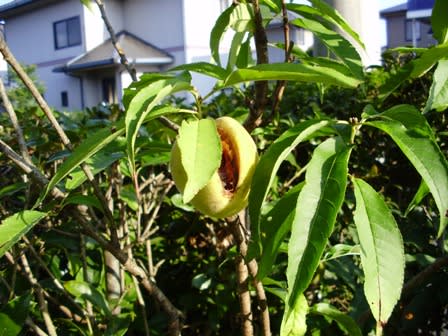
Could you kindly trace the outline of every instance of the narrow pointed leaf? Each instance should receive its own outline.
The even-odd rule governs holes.
[[[404,215],[407,216],[416,206],[420,204],[423,199],[430,193],[430,191],[428,187],[424,181],[422,180],[417,191],[407,208]]]
[[[417,78],[423,75],[433,67],[440,59],[445,58],[448,53],[448,42],[443,44],[432,47],[422,52],[419,58],[412,60],[401,68],[394,74],[390,74],[390,77],[386,81],[379,89],[379,98],[384,99],[401,85],[405,80],[410,79]]]
[[[348,23],[334,8],[324,1],[320,0],[311,0],[313,7],[319,10],[325,20],[330,20],[338,26],[341,30],[345,32],[350,36],[363,48],[365,47],[359,35]]]
[[[91,135],[86,139],[77,147],[75,148],[73,152],[59,167],[57,171],[48,184],[36,204],[39,204],[47,195],[49,191],[53,188],[63,179],[75,169],[81,165],[93,155],[117,138],[119,135],[123,134],[124,130],[123,128],[113,129],[115,128],[105,128]]]
[[[440,236],[448,223],[448,163],[444,155],[437,144],[431,128],[424,117],[415,107],[408,105],[399,105],[384,112],[379,115],[379,120],[369,122],[365,123],[380,129],[388,134],[399,147],[406,156],[423,179],[431,192],[440,213],[440,222],[438,236]]]
[[[201,189],[206,185],[212,176],[220,166],[222,150],[221,145],[220,138],[217,131],[215,121],[211,119],[204,119],[197,121],[183,122],[178,134],[177,141],[181,155],[181,159],[183,167],[187,176],[187,180],[183,194],[183,199],[184,203],[189,202],[197,193]]]
[[[433,79],[425,109],[427,111],[434,109],[438,111],[443,111],[448,108],[448,60],[440,60],[433,75]]]
[[[235,8],[235,6],[231,6],[221,13],[221,14],[216,21],[214,26],[211,31],[210,40],[210,49],[212,58],[217,65],[221,67],[220,50],[220,44],[223,36],[226,31],[229,27],[230,19],[231,14]]]
[[[92,285],[86,282],[82,281],[75,280],[71,280],[64,283],[64,287],[69,293],[75,297],[81,298],[90,302],[94,305],[93,306],[102,311],[103,314],[110,316],[111,312],[109,305],[103,293],[102,293]]]
[[[307,329],[306,320],[306,316],[308,312],[308,305],[306,299],[304,295],[300,295],[295,302],[294,306],[286,305],[285,310],[282,321],[280,332],[280,336],[301,336],[305,335]]]
[[[362,82],[358,79],[340,72],[332,68],[321,66],[314,66],[306,64],[292,63],[274,63],[270,64],[262,64],[244,69],[240,69],[233,71],[225,81],[224,86],[230,86],[250,81],[271,80],[283,80],[322,83],[329,85],[336,85],[344,87],[356,87]]]
[[[229,72],[235,67],[237,59],[241,49],[245,35],[245,33],[243,32],[239,32],[235,33],[232,40],[231,47],[229,53],[227,65],[227,69]]]
[[[35,225],[47,215],[45,212],[41,212],[32,210],[24,210],[4,219],[0,225],[0,258],[16,243]]]
[[[300,183],[287,192],[263,218],[260,224],[262,247],[263,252],[258,263],[258,269],[257,278],[261,280],[270,273],[271,269],[274,264],[279,251],[280,246],[286,235],[290,230],[293,219],[298,196],[304,184]]]
[[[448,2],[445,0],[436,0],[432,11],[431,20],[431,26],[433,33],[434,38],[441,44],[448,42],[448,22],[446,19],[446,13],[448,13]]]
[[[170,95],[180,91],[186,91],[193,90],[189,81],[190,79],[182,74],[180,76],[169,79],[165,79],[153,82],[139,91],[131,100],[125,117],[126,137],[129,162],[133,173],[136,169],[135,164],[135,143],[139,129],[143,122],[146,121],[153,116],[155,118],[159,116],[156,112],[155,106],[161,102],[165,98]]]
[[[261,157],[257,166],[252,180],[251,189],[249,196],[249,213],[253,232],[252,236],[253,242],[250,246],[250,250],[249,254],[253,256],[257,256],[261,254],[260,237],[260,219],[261,209],[281,164],[295,147],[300,143],[312,137],[325,128],[330,125],[329,121],[310,120],[299,124],[282,134],[267,150]]]
[[[382,326],[386,323],[400,297],[404,276],[405,258],[402,238],[396,222],[387,205],[371,186],[361,179],[353,179],[355,189],[356,209],[354,215],[354,219],[358,234],[361,248],[361,261],[365,276],[364,291],[373,315]]]
[[[362,336],[362,333],[359,327],[353,319],[347,314],[340,311],[334,307],[326,303],[318,303],[311,307],[310,308],[310,314],[317,314],[325,317],[335,321],[338,325],[347,335],[354,336]]]
[[[217,65],[205,62],[197,62],[193,63],[183,64],[170,69],[170,71],[190,71],[206,75],[220,80],[224,80],[228,76],[229,72],[225,69]]]
[[[317,147],[307,168],[305,179],[305,184],[299,196],[289,242],[287,275],[288,287],[290,292],[288,304],[293,307],[297,298],[309,285],[323,253],[329,237],[332,233],[337,214],[345,197],[350,149],[340,137],[328,139]]]
[[[344,63],[355,77],[361,79],[363,78],[363,68],[361,58],[355,48],[346,39],[336,32],[326,27],[318,21],[311,20],[304,18],[298,18],[291,21],[291,24],[296,25],[312,32],[326,45],[328,49],[334,53],[338,57],[340,61]]]

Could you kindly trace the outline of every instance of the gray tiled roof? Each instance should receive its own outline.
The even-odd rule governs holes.
[[[402,4],[401,4],[391,7],[385,9],[380,12],[381,15],[395,13],[395,12],[406,11],[407,9],[407,2]]]
[[[119,46],[125,51],[126,57],[130,63],[148,65],[161,65],[173,63],[173,56],[126,31],[116,34]],[[120,59],[118,54],[114,48],[111,39],[109,39],[91,50],[69,61],[65,66],[54,69],[57,72],[71,72],[86,71],[104,67],[113,67],[120,64]]]

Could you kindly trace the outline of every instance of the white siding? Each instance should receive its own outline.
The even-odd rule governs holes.
[[[54,42],[53,23],[57,21],[76,16],[80,17],[81,28],[83,24],[83,9],[79,4],[79,0],[71,0],[53,4],[32,12],[27,13],[7,20],[5,26],[6,40],[10,49],[18,60],[25,64],[37,64],[37,76],[45,85],[47,89],[45,96],[49,104],[58,109],[62,109],[61,102],[61,91],[67,91],[69,98],[69,109],[77,109],[81,108],[80,99],[80,88],[78,79],[51,71],[56,67],[64,64],[70,59],[84,52],[84,36],[82,36],[82,44],[77,46],[70,47],[56,50]]]
[[[184,52],[185,48],[183,28],[182,5],[182,0],[129,0],[124,2],[123,16],[124,24],[124,29],[161,49],[165,50],[175,57],[175,64],[181,64],[185,62],[185,56]]]

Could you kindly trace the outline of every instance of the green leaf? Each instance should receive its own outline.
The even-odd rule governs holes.
[[[225,69],[217,65],[205,62],[199,62],[195,63],[192,63],[180,65],[170,69],[169,71],[190,71],[206,75],[220,80],[224,80],[228,76],[229,72]]]
[[[10,196],[22,190],[26,189],[27,185],[26,183],[22,182],[18,182],[6,186],[0,189],[0,199],[7,196]]]
[[[421,202],[430,192],[429,188],[428,187],[424,181],[422,180],[417,191],[407,208],[404,215],[407,216],[415,207],[416,206],[421,203]]]
[[[285,310],[282,321],[280,332],[280,336],[301,336],[305,335],[307,327],[306,324],[306,316],[308,312],[308,307],[307,302],[305,296],[301,294],[297,299],[292,307],[288,305],[285,306]]]
[[[316,83],[323,83],[329,85],[337,85],[345,87],[357,87],[361,82],[360,80],[342,73],[332,68],[321,66],[313,66],[305,64],[291,63],[273,63],[271,64],[262,64],[247,68],[248,69],[240,69],[233,71],[225,81],[224,86],[230,86],[250,81],[271,80],[283,80],[309,82]]]
[[[345,256],[359,255],[360,253],[360,246],[358,245],[336,244],[328,249],[325,253],[321,261],[324,262]]]
[[[64,204],[77,204],[91,206],[95,207],[99,210],[102,211],[101,203],[100,203],[96,197],[90,195],[74,194],[69,196],[64,200]]]
[[[28,291],[26,294],[22,295],[11,300],[7,302],[7,304],[2,307],[2,311],[0,313],[0,336],[12,336],[19,335],[24,326],[24,322],[29,313],[30,307],[31,295]]]
[[[317,21],[304,18],[298,18],[291,21],[291,24],[296,25],[312,32],[326,45],[328,49],[334,53],[350,70],[355,77],[359,79],[363,79],[363,68],[361,58],[355,48],[342,36],[333,30],[326,28],[324,25]]]
[[[105,315],[110,317],[111,311],[109,305],[103,293],[102,293],[91,284],[83,281],[73,280],[64,283],[64,287],[69,293],[77,298],[82,298],[80,299],[86,300],[92,303],[94,307],[95,307]]]
[[[425,107],[425,111],[430,111],[428,110],[434,109],[438,111],[443,111],[448,108],[448,60],[440,60],[437,66],[433,76],[433,81],[430,90],[427,102]]]
[[[79,146],[75,148],[73,152],[59,167],[57,171],[48,184],[36,204],[37,206],[46,197],[49,191],[76,168],[82,164],[93,155],[103,148],[123,133],[124,129],[120,128],[116,129],[112,128],[105,128],[96,132],[83,141]]]
[[[448,53],[448,43],[444,43],[430,48],[421,53],[420,57],[411,61],[398,70],[396,74],[391,75],[379,89],[379,98],[383,100],[403,83],[405,80],[410,79],[417,78],[423,75],[433,67],[440,59],[445,58]]]
[[[183,121],[177,139],[177,143],[181,153],[181,159],[183,167],[187,176],[187,180],[183,194],[183,199],[184,203],[189,202],[208,182],[220,166],[222,151],[220,138],[217,130],[215,121],[211,119],[201,119],[203,120],[189,122]]]
[[[314,136],[323,129],[331,124],[329,121],[310,120],[298,124],[281,135],[266,151],[260,158],[259,162],[255,170],[251,185],[251,190],[249,196],[249,213],[252,229],[252,242],[249,254],[253,257],[261,255],[260,219],[261,209],[281,164],[287,157],[292,150],[300,143]]]
[[[271,269],[274,264],[279,251],[280,246],[285,236],[290,230],[292,222],[294,218],[294,212],[297,202],[298,196],[304,184],[300,183],[288,191],[261,220],[260,225],[262,249],[263,252],[258,263],[258,267],[257,278],[261,280],[270,273]]]
[[[357,228],[361,249],[361,261],[365,277],[364,292],[374,317],[380,325],[385,325],[400,297],[403,282],[405,263],[403,241],[399,230],[391,211],[383,199],[378,195],[374,189],[362,179],[353,179],[356,203],[356,209],[354,215],[354,221]]]
[[[242,32],[238,32],[234,34],[231,45],[228,58],[227,66],[227,70],[230,72],[234,67],[236,63],[238,56],[243,45],[243,40],[246,34]]]
[[[253,14],[253,10],[251,4],[243,3],[239,3],[232,12],[230,16],[229,26],[236,32],[244,33],[250,31],[254,31]]]
[[[440,215],[440,223],[438,233],[439,238],[448,223],[448,163],[444,155],[437,144],[431,128],[424,117],[415,107],[408,105],[398,105],[380,114],[377,121],[366,122],[366,124],[380,129],[389,135],[399,147],[409,160],[426,183],[437,205]]]
[[[246,68],[250,65],[254,65],[254,61],[252,57],[251,40],[251,36],[249,35],[246,40],[241,46],[235,63],[238,68]]]
[[[251,32],[255,31],[254,17],[252,4],[248,3],[239,3],[232,12],[230,16],[229,26],[236,32],[242,33]],[[260,5],[259,7],[262,18],[262,23],[265,27],[267,24],[273,17],[270,10],[268,6]]]
[[[229,27],[231,13],[232,13],[236,6],[232,5],[225,10],[221,14],[216,21],[214,26],[211,31],[210,40],[210,49],[212,58],[217,65],[221,67],[220,52],[220,43],[225,32]]]
[[[0,257],[1,257],[35,225],[47,215],[47,213],[31,210],[24,210],[8,217],[2,220],[0,227]]]
[[[193,90],[190,82],[191,78],[187,77],[184,73],[178,76],[168,79],[164,79],[152,82],[145,87],[141,88],[139,92],[131,99],[125,118],[126,136],[128,156],[132,173],[136,171],[135,162],[135,143],[139,129],[143,122],[160,116],[160,112],[155,108],[163,99],[172,94],[180,91],[189,90]]]
[[[330,319],[336,321],[341,330],[345,332],[347,335],[354,336],[362,336],[361,330],[354,320],[350,316],[345,313],[340,312],[339,310],[332,306],[326,303],[318,303],[310,307],[309,314],[315,314],[320,315]]]
[[[431,20],[431,25],[433,33],[433,37],[441,44],[448,42],[448,23],[446,19],[446,13],[448,13],[448,2],[445,0],[436,0],[433,7],[432,11]]]
[[[294,219],[292,226],[288,250],[288,258],[287,277],[290,294],[288,304],[293,307],[296,299],[308,286],[318,265],[329,237],[332,233],[335,221],[345,196],[348,170],[348,161],[351,150],[339,137],[328,139],[317,147],[314,152],[306,171],[305,184],[299,196]]]
[[[121,191],[119,197],[122,200],[134,211],[137,211],[138,207],[138,200],[136,195],[135,188],[131,185],[126,185],[121,188]]]
[[[85,162],[90,168],[93,175],[95,175],[102,171],[124,156],[123,152],[100,151],[85,161]],[[65,187],[69,190],[74,190],[87,180],[87,178],[85,174],[80,167],[76,167],[69,175],[65,183]]]
[[[313,7],[308,6],[304,5],[294,4],[288,4],[287,7],[290,10],[300,15],[309,19],[313,19],[316,21],[324,23],[327,28],[330,28],[334,25],[351,37],[354,41],[358,43],[361,48],[366,49],[361,39],[358,34],[354,31],[343,17],[332,7],[324,1],[320,0],[310,0],[313,6]]]

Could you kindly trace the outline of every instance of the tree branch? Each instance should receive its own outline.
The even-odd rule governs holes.
[[[268,85],[268,81],[257,81],[255,84],[255,100],[250,108],[249,116],[247,118],[244,123],[245,128],[250,132],[261,124],[264,110],[267,103]],[[269,63],[267,41],[268,43],[266,32],[263,26],[263,21],[258,0],[252,0],[254,15],[254,22],[255,28],[254,35],[257,59],[257,64],[262,64]]]

